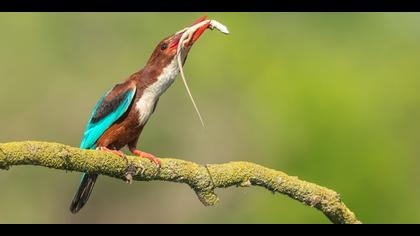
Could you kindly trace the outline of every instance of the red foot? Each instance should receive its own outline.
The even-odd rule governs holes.
[[[160,164],[161,164],[160,160],[153,155],[149,153],[144,152],[136,149],[130,149],[130,153],[131,152],[135,155],[139,157],[146,158],[153,162],[157,165],[158,168],[160,168]]]
[[[104,151],[111,152],[121,157],[126,159],[126,155],[121,151],[117,150],[113,150],[106,147],[98,147],[97,149],[101,151]]]

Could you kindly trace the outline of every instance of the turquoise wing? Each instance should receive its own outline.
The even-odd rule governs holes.
[[[86,149],[95,149],[97,141],[106,130],[115,122],[124,115],[127,110],[132,102],[136,91],[135,87],[116,94],[114,92],[112,97],[108,97],[112,91],[112,90],[103,95],[96,105],[93,111],[79,148]]]

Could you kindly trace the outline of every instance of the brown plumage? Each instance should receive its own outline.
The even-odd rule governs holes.
[[[173,82],[179,72],[179,68],[175,57],[180,53],[182,64],[184,64],[189,51],[193,44],[204,31],[208,25],[199,30],[197,34],[188,41],[188,46],[185,47],[182,53],[177,51],[178,44],[183,33],[181,32],[170,36],[161,41],[155,48],[146,65],[143,69],[133,74],[124,82],[113,87],[102,100],[98,103],[90,121],[84,138],[80,147],[92,149],[95,148],[105,151],[110,151],[122,157],[126,156],[119,150],[128,145],[130,151],[135,155],[149,159],[160,166],[160,161],[151,154],[136,149],[137,144],[140,135],[143,129],[151,115],[155,110],[160,96]],[[70,207],[71,213],[77,213],[86,203],[97,179],[97,175],[89,173],[84,175]],[[112,123],[104,127],[110,119]],[[197,23],[204,20],[202,17]],[[134,97],[132,97],[134,91]]]

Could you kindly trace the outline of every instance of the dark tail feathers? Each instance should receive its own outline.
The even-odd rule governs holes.
[[[78,189],[70,206],[70,211],[74,214],[78,212],[86,203],[88,200],[93,189],[95,183],[98,176],[97,174],[84,174],[82,178],[82,180]]]

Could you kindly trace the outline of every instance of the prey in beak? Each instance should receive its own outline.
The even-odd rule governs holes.
[[[198,40],[198,39],[210,25],[210,21],[208,19],[205,23],[206,16],[204,16],[199,19],[192,25],[189,27],[187,27],[182,30],[177,32],[174,41],[170,47],[171,48],[175,48],[176,46],[178,52],[180,48],[182,48],[188,46],[192,46],[193,43]]]
[[[175,48],[177,49],[176,54],[178,65],[182,79],[191,101],[194,107],[203,127],[205,127],[204,122],[186,81],[185,76],[183,69],[182,56],[184,50],[188,51],[191,47],[199,38],[203,34],[206,29],[210,29],[212,30],[215,28],[225,34],[229,34],[227,27],[218,22],[214,20],[206,20],[206,16],[203,16],[194,23],[193,25],[175,33],[174,39],[170,46],[171,49]]]
[[[210,29],[212,30],[215,28],[225,34],[229,34],[228,28],[215,20],[206,20],[206,16],[204,16],[199,19],[193,24],[189,27],[187,27],[182,30],[175,33],[174,39],[171,45],[170,44],[170,48],[174,48],[177,47],[178,51],[183,48],[186,47],[192,46],[199,38],[205,31],[206,29]]]

